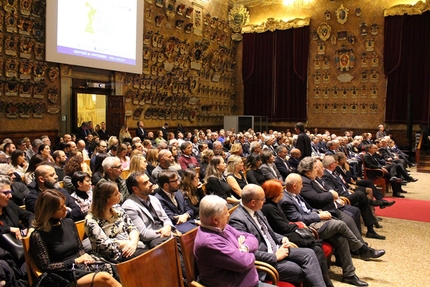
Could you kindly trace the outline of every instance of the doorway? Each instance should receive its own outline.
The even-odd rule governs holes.
[[[79,127],[83,124],[81,123],[91,121],[94,123],[94,126],[103,122],[106,122],[106,96],[104,95],[97,94],[77,93],[76,98],[77,96],[77,121],[76,126]]]
[[[114,135],[118,137],[119,131],[125,121],[124,100],[124,96],[112,96],[109,91],[97,89],[87,89],[77,88],[72,90],[73,95],[72,110],[72,129],[74,133],[81,125],[84,122],[92,121],[95,129],[97,124],[104,122],[106,123],[106,128],[109,136]]]

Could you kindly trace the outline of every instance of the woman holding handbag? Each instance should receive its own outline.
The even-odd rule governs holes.
[[[93,272],[87,268],[95,263],[95,259],[84,251],[75,224],[71,219],[65,218],[67,211],[65,204],[65,198],[63,194],[55,190],[48,189],[40,193],[36,202],[34,225],[36,230],[30,234],[30,253],[38,267],[45,272],[54,273],[71,282],[76,282],[77,286],[101,286],[109,286],[118,287],[122,286],[111,274],[105,271]]]

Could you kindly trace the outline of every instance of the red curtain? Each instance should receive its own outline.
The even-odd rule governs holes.
[[[391,16],[385,18],[384,39],[384,67],[386,76],[388,80],[386,106],[386,122],[391,123],[407,123],[407,117],[406,108],[408,104],[408,95],[411,99],[412,109],[412,119],[414,124],[429,124],[430,75],[430,10],[421,15],[411,16]]]
[[[271,32],[246,34],[244,35],[243,50],[243,68],[242,73],[244,81],[245,93],[245,104],[244,106],[245,114],[250,115],[267,116],[270,121],[307,121],[306,97],[307,89],[307,62],[309,50],[309,26],[302,28]]]

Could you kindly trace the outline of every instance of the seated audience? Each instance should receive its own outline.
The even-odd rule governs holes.
[[[115,183],[121,195],[121,199],[120,201],[121,203],[125,201],[127,199],[129,195],[127,187],[125,181],[121,176],[121,174],[123,170],[119,158],[115,157],[108,157],[103,160],[102,164],[104,173],[104,177],[98,181],[101,182],[107,181]]]
[[[207,150],[202,151],[201,155],[200,168],[200,178],[204,181],[205,176],[206,174],[206,170],[209,164],[210,160],[214,157],[214,153],[213,150],[209,149],[205,149]]]
[[[43,164],[36,168],[35,175],[35,180],[29,185],[28,185],[30,192],[25,198],[25,202],[26,210],[33,212],[35,211],[36,200],[41,192],[47,189],[55,189],[59,191],[64,194],[65,198],[65,202],[67,209],[66,217],[70,218],[76,221],[82,220],[85,216],[81,211],[79,207],[75,202],[68,192],[64,188],[60,188],[58,184],[58,178],[55,172],[55,170],[51,165]]]
[[[182,191],[179,190],[180,183],[180,179],[177,173],[170,171],[163,171],[159,174],[158,181],[160,187],[154,192],[156,197],[159,199],[163,208],[170,219],[175,226],[180,232],[185,233],[190,230],[196,227],[196,223],[194,219],[194,214],[193,210],[189,207],[187,202],[184,197]]]
[[[227,182],[230,186],[233,192],[233,196],[236,198],[240,199],[241,197],[242,189],[247,185],[247,181],[244,175],[243,174],[244,168],[244,164],[242,158],[236,155],[231,155],[228,159],[226,171],[226,180]]]
[[[145,247],[152,248],[172,237],[172,232],[176,230],[163,208],[158,198],[152,195],[153,189],[153,185],[149,180],[147,174],[140,172],[134,172],[129,175],[126,181],[130,196],[123,204],[122,207],[131,219],[139,232],[140,236],[140,241],[144,243]]]
[[[246,166],[247,171],[246,174],[246,178],[248,183],[256,184],[258,185],[262,185],[265,181],[266,180],[260,168],[261,164],[262,166],[261,155],[259,154],[251,154],[247,157]]]
[[[74,156],[69,159],[69,160],[64,167],[64,171],[65,175],[63,179],[64,184],[64,188],[71,194],[75,191],[75,188],[72,183],[72,177],[75,172],[79,171],[84,172],[89,172],[86,170],[84,170],[85,166],[84,165],[84,158],[81,156]]]
[[[191,169],[187,169],[183,171],[183,176],[181,180],[180,186],[180,190],[181,190],[188,205],[193,211],[196,216],[199,214],[199,205],[201,200],[205,195],[202,186],[201,182],[199,180],[199,174],[195,170]]]
[[[313,250],[305,248],[290,248],[290,243],[287,237],[274,232],[268,223],[261,211],[265,197],[264,191],[259,185],[249,184],[242,190],[242,199],[238,208],[231,214],[229,222],[230,225],[240,231],[253,234],[258,240],[258,248],[255,254],[256,260],[262,261],[275,266],[279,273],[280,280],[297,284],[303,282],[309,286],[321,287],[326,286],[320,268],[318,261]]]
[[[82,243],[79,237],[77,229],[74,222],[66,217],[67,210],[65,204],[65,198],[63,194],[55,190],[48,189],[42,193],[36,204],[36,209],[34,225],[36,229],[31,233],[30,244],[30,252],[34,261],[43,272],[50,272],[55,273],[70,282],[74,282],[80,286],[112,286],[119,287],[122,285],[117,281],[107,272],[91,272],[78,268],[79,264],[85,264],[94,263],[95,260],[83,250]]]
[[[26,172],[24,176],[24,182],[27,186],[28,185],[33,181],[34,181],[35,177],[34,173],[37,167],[43,163],[44,163],[44,160],[41,154],[35,154],[30,160],[29,165]]]
[[[202,200],[200,212],[201,224],[197,233],[194,244],[194,254],[202,283],[206,286],[211,287],[221,286],[226,287],[249,286],[268,286],[270,285],[259,282],[259,277],[254,264],[255,260],[255,253],[258,247],[258,240],[250,233],[240,232],[227,224],[229,215],[226,200],[214,195],[210,195]]]
[[[119,145],[118,153],[117,156],[120,160],[123,170],[125,170],[129,169],[130,162],[130,158],[127,154],[127,145],[123,143]]]
[[[148,167],[148,163],[146,159],[143,155],[136,155],[131,158],[129,173],[130,174],[134,172],[140,172],[145,173],[148,177],[153,186],[154,184],[153,189],[159,188],[158,187],[157,181],[153,179],[147,168]]]
[[[193,150],[193,146],[191,142],[183,142],[180,147],[181,151],[181,155],[178,160],[182,170],[186,170],[188,168],[192,168],[199,167],[199,164],[197,160],[192,154]]]
[[[14,151],[13,150],[11,157],[11,163],[15,170],[14,171],[22,178],[23,178],[28,166],[28,162],[25,159],[25,152],[22,150],[18,149]]]
[[[261,152],[261,158],[262,164],[259,168],[261,171],[266,180],[273,179],[277,179],[281,181],[282,181],[282,177],[277,168],[275,164],[274,165],[275,158],[271,150],[266,149]]]
[[[299,195],[302,187],[302,180],[299,174],[290,174],[286,180],[286,186],[287,192],[284,193],[280,205],[286,216],[291,221],[298,221],[316,229],[321,239],[326,240],[334,245],[343,271],[343,282],[357,286],[369,286],[366,282],[360,280],[354,272],[355,268],[352,262],[350,250],[357,251],[363,259],[367,260],[371,258],[379,258],[385,254],[385,250],[376,250],[369,247],[358,239],[355,236],[344,222],[340,220],[332,220],[332,215],[327,211],[322,211],[314,209]]]
[[[25,199],[25,198],[29,193],[30,192],[26,185],[24,183],[16,181],[16,176],[14,172],[14,168],[9,164],[5,163],[0,163],[0,176],[6,176],[10,177],[11,183],[12,196],[11,200],[17,205],[19,206],[24,205]]]
[[[116,184],[108,181],[99,182],[93,191],[93,199],[90,211],[85,219],[85,231],[91,243],[92,248],[95,253],[112,262],[123,262],[144,253],[147,249],[139,239],[140,235],[139,232],[128,215],[118,204],[120,203],[121,195]]]
[[[54,160],[51,155],[51,149],[49,145],[45,144],[41,144],[39,147],[38,152],[38,154],[42,155],[43,159],[44,162],[48,162],[53,163],[54,161]]]
[[[214,156],[210,162],[206,170],[205,183],[206,181],[206,194],[213,194],[217,195],[226,200],[232,196],[232,189],[225,179],[224,173],[226,169],[226,165],[223,158],[219,156]]]
[[[75,190],[71,195],[71,196],[75,201],[80,208],[83,215],[86,216],[91,206],[92,199],[93,195],[91,181],[91,177],[88,173],[81,171],[76,171],[73,175],[71,180]]]

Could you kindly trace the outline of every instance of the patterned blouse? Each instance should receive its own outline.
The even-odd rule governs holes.
[[[89,190],[87,193],[88,197],[87,198],[83,198],[78,195],[76,191],[71,194],[71,197],[75,200],[76,204],[80,207],[81,211],[83,214],[87,214],[91,206],[91,205],[93,194],[92,190]]]
[[[117,215],[109,220],[97,218],[90,212],[85,219],[85,231],[91,243],[92,248],[95,253],[110,261],[117,261],[121,256],[121,251],[119,243],[115,240],[129,240],[129,234],[134,230],[138,231],[130,218],[121,207],[118,206],[113,208]],[[137,248],[144,248],[143,242],[139,241]]]

